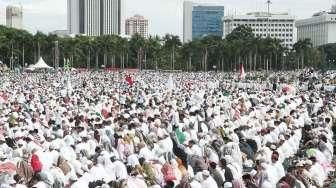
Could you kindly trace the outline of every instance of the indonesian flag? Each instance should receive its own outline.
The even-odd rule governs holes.
[[[127,75],[125,79],[129,86],[131,86],[135,83],[134,82],[133,78],[129,75]]]
[[[245,78],[246,74],[245,73],[244,66],[242,63],[240,66],[240,76],[239,76],[241,80]]]

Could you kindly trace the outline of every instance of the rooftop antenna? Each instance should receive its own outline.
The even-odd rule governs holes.
[[[272,4],[271,0],[267,0],[267,3],[266,1],[268,8],[268,15],[270,15],[270,5]]]
[[[267,11],[268,9],[267,20],[267,37],[269,37],[269,27],[270,13],[270,5],[272,4],[271,0],[267,0],[266,4],[267,2],[267,9],[268,7]]]
[[[256,3],[255,6],[255,11],[258,12],[258,0],[256,0],[255,3]]]

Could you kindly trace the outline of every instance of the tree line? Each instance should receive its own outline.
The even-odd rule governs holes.
[[[244,26],[238,27],[224,39],[220,37],[210,35],[187,43],[182,43],[178,36],[168,34],[163,37],[153,36],[144,38],[139,35],[135,35],[130,38],[124,38],[117,35],[107,35],[95,37],[84,36],[66,37],[61,37],[51,34],[47,35],[39,31],[34,35],[26,31],[0,26],[0,60],[12,67],[25,67],[36,62],[41,56],[51,66],[58,66],[63,67],[65,59],[69,60],[74,68],[128,68],[173,70],[194,71],[231,71],[239,69],[240,64],[244,64],[246,71],[266,70],[271,71],[298,69],[308,67],[321,67],[327,63],[332,63],[335,58],[336,62],[335,48],[334,44],[326,45],[315,49],[309,39],[301,40],[294,44],[292,49],[284,47],[281,40],[272,38],[265,38],[255,37],[251,28]]]

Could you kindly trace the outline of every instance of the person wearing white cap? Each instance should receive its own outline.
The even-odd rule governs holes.
[[[225,182],[223,188],[233,188],[233,186],[231,182]]]
[[[256,175],[257,177],[258,187],[263,188],[272,188],[272,184],[267,170],[268,166],[266,163],[263,162],[261,163],[257,166],[257,175]]]
[[[115,174],[114,175],[118,181],[119,180],[126,179],[127,177],[128,176],[126,167],[124,163],[116,158],[115,156],[112,156],[110,159],[112,163],[112,169]]]
[[[285,176],[285,172],[283,167],[281,163],[278,161],[279,157],[279,153],[275,151],[274,150],[271,158],[271,162],[268,166],[267,169],[270,181],[273,187],[274,186],[275,186],[278,181],[283,177]]]
[[[308,170],[312,175],[313,179],[314,179],[318,186],[322,187],[324,182],[325,181],[327,177],[325,172],[322,166],[318,163],[316,158],[315,157],[311,157],[310,160],[308,160],[312,162],[310,165],[310,162],[309,163],[310,166]]]
[[[210,172],[207,170],[203,170],[202,173],[203,180],[201,184],[202,186],[202,188],[218,188],[216,181],[214,180],[212,176],[210,176]]]

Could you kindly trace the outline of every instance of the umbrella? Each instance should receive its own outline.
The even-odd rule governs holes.
[[[4,173],[13,174],[16,172],[16,165],[14,163],[10,162],[8,162],[0,164],[0,173]]]

